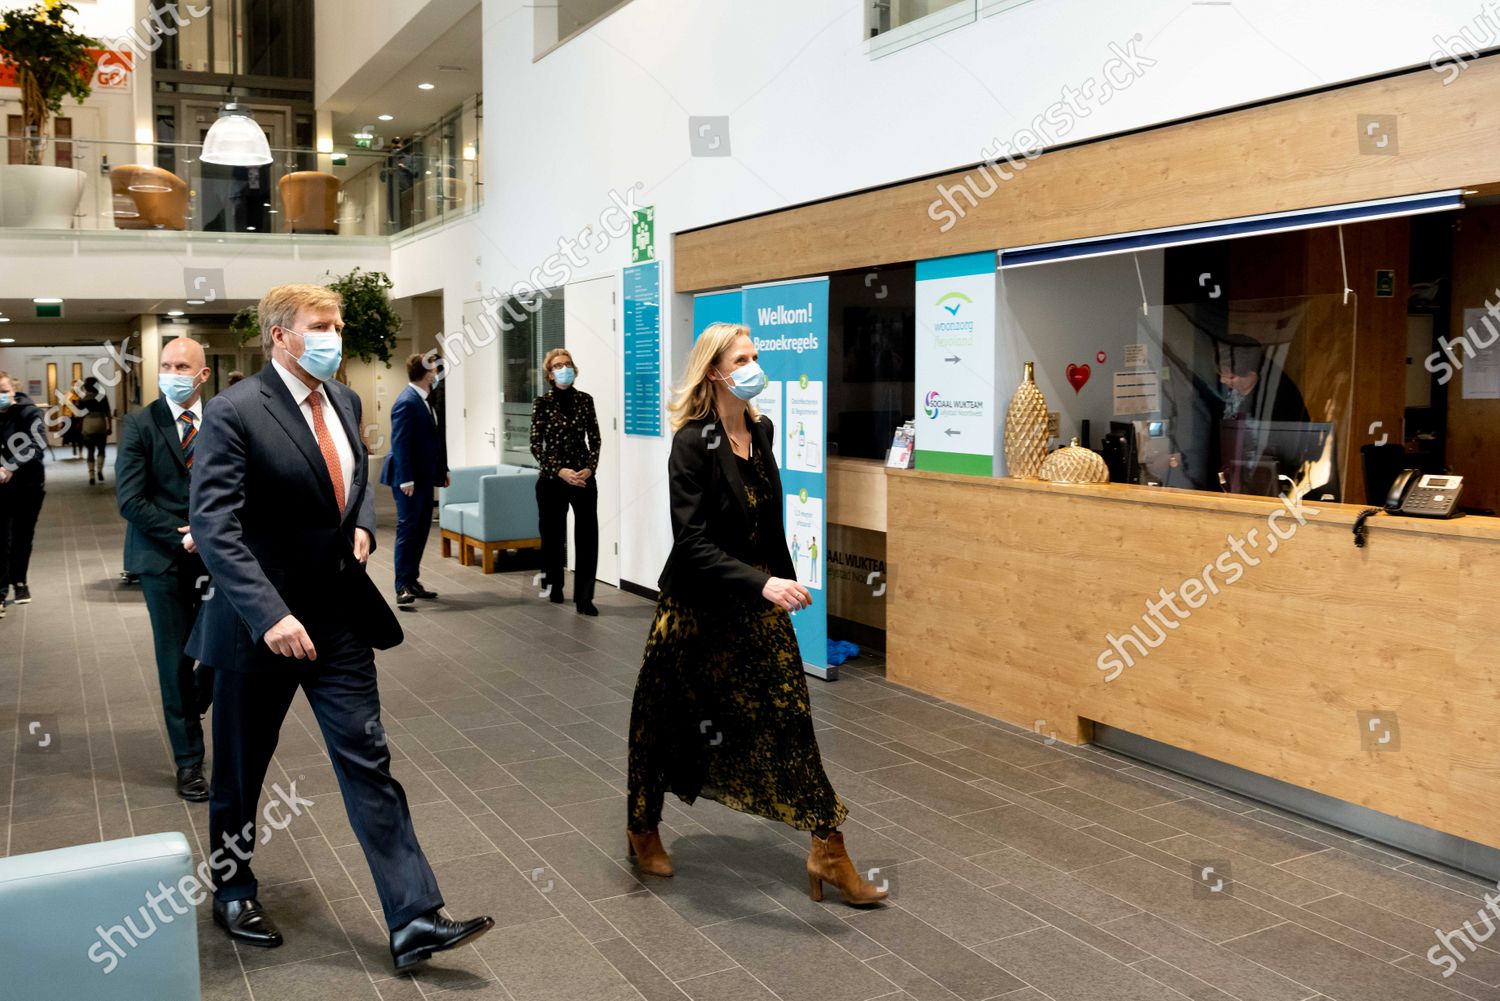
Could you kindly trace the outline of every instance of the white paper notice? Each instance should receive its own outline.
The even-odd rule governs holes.
[[[1137,343],[1124,345],[1124,366],[1129,369],[1141,369],[1147,367],[1148,358],[1147,345]]]
[[[1121,372],[1113,374],[1114,415],[1118,417],[1148,414],[1160,411],[1160,377],[1154,372]]]
[[[786,495],[786,516],[785,520],[788,548],[792,556],[798,581],[810,588],[823,589],[822,566],[824,561],[826,540],[818,536],[822,530],[823,502],[821,498],[809,496],[804,502],[799,495]]]
[[[783,395],[783,382],[773,380],[768,382],[764,389],[755,399],[755,405],[758,411],[773,422],[776,432],[773,436],[773,452],[777,466],[782,469],[782,434],[785,424],[782,408]]]
[[[817,474],[823,472],[824,383],[810,380],[804,387],[800,382],[788,381],[786,387],[785,460],[784,469]]]
[[[1455,343],[1451,350],[1456,367],[1461,364],[1462,394],[1463,399],[1500,399],[1500,344],[1493,330],[1500,330],[1500,325],[1489,319],[1485,309],[1465,309],[1464,314],[1464,339],[1475,352],[1475,356],[1469,359],[1467,349],[1460,343]]]

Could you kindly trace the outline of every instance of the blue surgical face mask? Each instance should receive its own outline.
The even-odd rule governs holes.
[[[13,397],[11,393],[0,393],[0,410],[9,408],[13,402]]]
[[[566,366],[553,372],[553,377],[556,384],[562,388],[567,388],[571,387],[576,377],[576,371],[571,367]]]
[[[167,398],[179,406],[184,406],[197,389],[196,381],[192,376],[170,373],[161,373],[158,380],[160,392]]]
[[[766,375],[757,362],[752,361],[730,372],[729,379],[733,382],[728,388],[737,398],[748,402],[757,396],[767,385]]]
[[[320,382],[329,380],[336,374],[342,359],[342,347],[340,335],[332,333],[311,332],[302,334],[304,342],[304,353],[296,359],[303,370]]]

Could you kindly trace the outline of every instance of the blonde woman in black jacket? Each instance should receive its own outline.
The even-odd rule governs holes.
[[[669,877],[674,869],[657,832],[666,791],[689,803],[699,796],[812,833],[808,870],[810,896],[821,901],[824,881],[835,885],[851,905],[875,904],[887,895],[858,876],[837,829],[848,814],[824,772],[813,729],[806,678],[789,612],[809,607],[811,593],[797,581],[783,531],[781,483],[772,448],[776,428],[749,403],[766,383],[747,327],[723,323],[708,326],[693,348],[684,382],[670,408],[675,433],[668,467],[674,545],[658,583],[661,594],[634,695],[630,727],[627,830],[630,852],[643,872]]]

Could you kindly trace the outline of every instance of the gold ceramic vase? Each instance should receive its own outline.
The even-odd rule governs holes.
[[[1034,379],[1034,362],[1025,362],[1025,378],[1011,400],[1008,410],[1004,434],[1005,456],[1009,477],[1022,479],[1037,479],[1046,453],[1049,418],[1046,402]]]

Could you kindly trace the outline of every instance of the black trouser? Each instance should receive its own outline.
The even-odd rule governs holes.
[[[152,627],[164,719],[176,766],[180,769],[201,764],[205,756],[204,736],[199,713],[213,687],[213,669],[205,666],[195,673],[193,658],[183,653],[201,604],[200,578],[206,580],[190,562],[188,567],[174,568],[160,574],[140,574],[141,584]]]
[[[312,662],[277,658],[274,666],[248,671],[217,670],[215,681],[213,728],[214,761],[210,809],[210,854],[223,847],[222,859],[233,864],[234,871],[226,876],[222,866],[213,868],[216,897],[225,901],[255,898],[259,889],[249,862],[235,857],[252,853],[257,837],[291,836],[264,828],[257,812],[261,790],[287,711],[300,685],[320,726],[351,826],[365,854],[388,925],[393,930],[443,904],[436,880],[417,840],[404,790],[390,772],[391,759],[382,724],[373,650],[344,627],[317,630],[308,627],[318,658]]]
[[[555,601],[563,594],[564,570],[566,559],[567,510],[571,504],[575,519],[575,603],[592,604],[598,559],[597,484],[592,474],[583,487],[573,487],[558,477],[542,475],[538,479],[536,488],[545,586]]]
[[[26,583],[36,526],[45,494],[44,479],[19,473],[7,483],[0,486],[0,598],[4,594],[3,589],[17,583]]]

